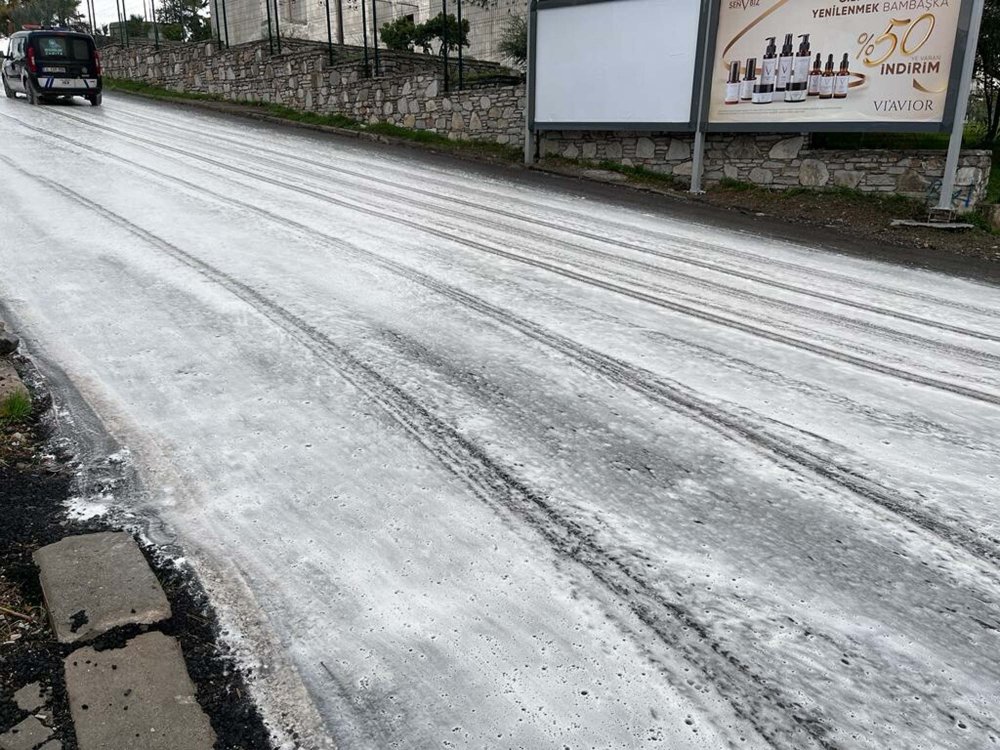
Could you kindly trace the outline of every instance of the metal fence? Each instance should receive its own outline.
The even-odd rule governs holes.
[[[517,33],[520,28],[526,46],[526,0],[263,0],[208,0],[209,18],[185,19],[184,38],[192,42],[193,30],[209,34],[220,49],[248,42],[267,41],[271,55],[283,55],[309,48],[325,47],[331,64],[356,61],[364,76],[374,77],[434,70],[440,72],[445,90],[509,83],[523,80],[523,60],[518,60]],[[164,0],[116,0],[117,21],[109,24],[104,42],[126,44],[176,44],[179,40],[168,40],[161,23],[128,24],[130,10],[125,4],[142,5],[143,18],[155,18],[157,5]],[[171,24],[174,34],[179,25]]]
[[[441,72],[446,89],[520,80],[523,76],[522,61],[510,56],[503,41],[512,31],[525,26],[526,2],[522,0],[265,0],[267,37],[271,54],[284,54],[290,47],[302,42],[326,43],[331,64],[357,56],[365,75],[374,77],[423,69],[436,69]]]

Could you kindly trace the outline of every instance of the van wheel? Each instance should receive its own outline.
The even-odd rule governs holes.
[[[102,93],[98,92],[98,93],[86,97],[92,106],[97,107],[101,106],[102,102]]]
[[[7,98],[15,98],[16,95],[14,91],[9,85],[5,76],[0,75],[0,80],[2,80],[3,88],[5,94]]]

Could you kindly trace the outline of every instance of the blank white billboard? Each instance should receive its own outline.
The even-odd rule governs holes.
[[[689,123],[691,116],[699,38],[701,0],[609,0],[602,2],[547,8],[540,2],[537,13],[534,55],[534,119],[539,128],[547,124],[622,124]]]

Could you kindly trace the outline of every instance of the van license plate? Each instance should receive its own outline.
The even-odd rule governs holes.
[[[45,67],[42,72],[49,73],[66,73],[66,67]]]

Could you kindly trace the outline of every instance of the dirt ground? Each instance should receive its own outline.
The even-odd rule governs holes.
[[[993,261],[1000,261],[1000,235],[978,228],[959,230],[891,226],[892,219],[927,220],[926,210],[914,201],[893,197],[885,199],[848,193],[805,191],[780,192],[718,186],[706,193],[701,200],[716,206],[751,214],[762,214],[791,223],[819,227],[850,236],[854,239],[869,238],[881,244],[934,250]]]
[[[876,246],[936,252],[956,258],[966,257],[989,263],[1000,261],[1000,234],[984,230],[985,221],[979,217],[961,217],[956,221],[975,225],[970,229],[947,229],[891,226],[894,219],[927,221],[927,209],[917,201],[894,195],[883,197],[844,190],[824,191],[804,188],[786,191],[773,191],[741,183],[713,186],[700,196],[692,196],[683,185],[675,185],[662,176],[630,170],[612,172],[559,159],[546,159],[536,168],[554,174],[613,184],[668,196],[673,199],[723,209],[734,214],[764,218],[772,225],[785,224],[790,227],[822,229],[828,241],[845,240],[855,245],[869,241]]]

